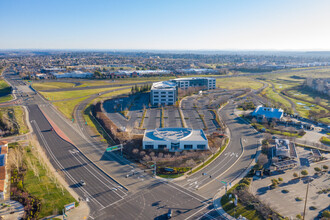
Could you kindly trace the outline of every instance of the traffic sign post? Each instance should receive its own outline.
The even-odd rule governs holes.
[[[106,152],[110,152],[118,150],[121,150],[121,156],[122,154],[123,145],[121,144],[119,145],[111,146],[106,149]]]

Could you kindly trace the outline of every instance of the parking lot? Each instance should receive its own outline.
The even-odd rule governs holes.
[[[143,134],[145,129],[153,129],[162,127],[182,127],[184,124],[181,119],[178,107],[174,106],[163,106],[163,116],[162,113],[162,108],[150,106],[149,101],[149,93],[144,93],[125,97],[119,97],[108,100],[104,102],[103,107],[107,116],[121,129],[137,134]],[[203,94],[190,96],[183,99],[181,107],[185,123],[188,128],[199,129],[204,129],[206,133],[210,134],[218,130],[220,126],[217,121],[215,113],[211,111],[212,109],[216,110],[231,97],[239,95],[241,91],[212,90],[210,91],[203,92]],[[146,109],[146,113],[143,118],[144,109]],[[123,113],[127,114],[125,118]]]
[[[283,216],[295,219],[297,214],[303,214],[305,198],[307,187],[307,179],[311,180],[309,187],[305,219],[313,219],[323,210],[329,206],[329,192],[321,192],[322,190],[326,190],[330,188],[330,176],[329,171],[320,173],[316,176],[314,170],[315,166],[320,168],[324,165],[329,165],[329,161],[325,161],[317,164],[313,164],[309,167],[300,167],[287,171],[283,174],[266,177],[253,181],[250,190],[254,194],[264,203],[269,205],[269,206]],[[275,189],[270,189],[271,179],[284,178]],[[308,172],[308,176],[294,179],[293,174],[295,172],[299,174],[305,168]]]

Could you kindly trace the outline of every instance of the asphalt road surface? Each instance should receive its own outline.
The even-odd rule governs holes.
[[[89,200],[89,204],[92,209],[101,209],[113,204],[123,199],[127,194],[127,190],[123,188],[101,171],[82,154],[71,144],[65,141],[57,135],[55,131],[51,130],[51,126],[40,110],[37,105],[28,105],[29,119],[41,145],[43,146],[51,162],[56,169],[62,171],[65,175],[66,180],[73,189],[80,195],[82,199]],[[86,183],[85,187],[78,183],[82,180]]]

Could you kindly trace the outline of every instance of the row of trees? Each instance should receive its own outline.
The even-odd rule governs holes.
[[[131,94],[135,94],[141,92],[147,92],[151,90],[151,86],[153,85],[149,84],[145,84],[141,86],[138,86],[136,83],[134,87],[133,85],[131,89]]]

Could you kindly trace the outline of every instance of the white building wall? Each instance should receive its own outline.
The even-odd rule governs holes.
[[[153,89],[151,92],[151,101],[153,105],[161,104],[172,105],[176,102],[176,90],[175,88],[173,89],[168,89],[164,90],[160,89]]]
[[[205,150],[208,149],[208,142],[207,140],[199,141],[187,141],[183,140],[179,142],[179,150]],[[143,149],[147,149],[146,145],[153,145],[153,149],[155,150],[159,150],[159,145],[166,145],[166,148],[170,151],[175,151],[171,149],[171,142],[169,141],[143,141]],[[191,148],[192,149],[186,149],[185,146],[186,145],[192,145]],[[205,145],[205,147],[204,149],[198,148],[198,145]]]

